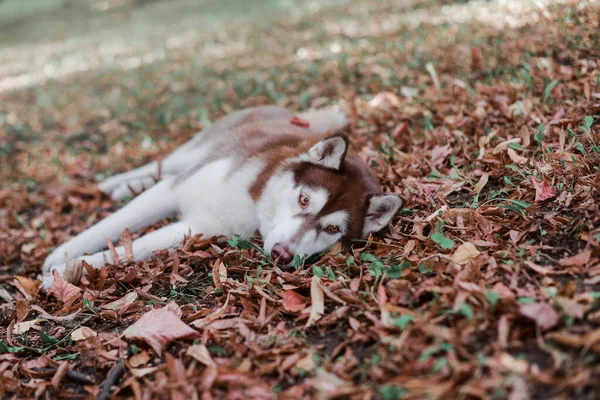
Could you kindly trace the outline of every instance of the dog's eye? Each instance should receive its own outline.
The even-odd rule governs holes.
[[[336,234],[340,232],[340,230],[339,226],[331,225],[329,225],[326,229],[327,232],[331,234]]]
[[[309,203],[309,198],[304,195],[301,194],[299,197],[299,203],[300,203],[302,207],[306,207]]]

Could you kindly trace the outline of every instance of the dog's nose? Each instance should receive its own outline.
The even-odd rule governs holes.
[[[271,256],[275,262],[279,265],[285,265],[289,263],[293,260],[293,255],[288,246],[278,243],[273,246],[271,252]]]

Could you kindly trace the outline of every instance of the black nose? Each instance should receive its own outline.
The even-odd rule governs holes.
[[[273,246],[271,252],[271,256],[275,262],[279,265],[285,265],[293,261],[293,255],[288,246],[278,243]]]

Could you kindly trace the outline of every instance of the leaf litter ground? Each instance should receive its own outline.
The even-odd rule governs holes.
[[[213,46],[169,49],[161,60],[132,69],[91,72],[3,94],[0,121],[3,186],[0,192],[0,334],[0,393],[3,398],[57,397],[172,398],[307,398],[598,398],[600,394],[600,22],[596,4],[568,2],[365,2],[310,11],[302,17],[282,16],[267,27],[242,23],[209,38]],[[292,272],[280,272],[260,250],[260,240],[219,243],[211,238],[192,237],[176,253],[157,252],[151,260],[109,265],[82,278],[78,287],[59,281],[48,295],[39,291],[37,273],[47,253],[61,243],[120,207],[96,191],[95,180],[160,158],[218,117],[238,108],[275,103],[295,109],[339,104],[349,115],[348,133],[354,150],[370,163],[386,189],[404,195],[409,202],[385,233],[356,243],[352,252],[333,251]],[[125,234],[122,241],[126,246],[133,238]]]

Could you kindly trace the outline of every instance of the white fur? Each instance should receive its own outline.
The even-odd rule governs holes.
[[[313,229],[309,230],[299,238],[294,239],[301,228],[305,218],[313,218],[321,211],[328,199],[328,194],[325,188],[318,188],[295,186],[294,178],[291,172],[285,172],[274,176],[270,179],[264,192],[257,204],[257,213],[259,220],[259,229],[264,241],[263,247],[269,254],[276,244],[285,244],[296,256],[308,256],[325,251],[341,238],[342,233],[332,234],[317,231]],[[324,228],[330,225],[338,225],[342,229],[346,229],[347,211],[337,211],[320,219],[320,224]],[[309,205],[303,208],[298,200],[301,194],[309,198]]]
[[[308,110],[297,115],[302,119],[309,120],[311,129],[316,132],[329,133],[333,133],[344,127],[347,123],[346,116],[341,111],[334,109],[322,109],[318,110]]]
[[[346,151],[347,145],[346,141],[342,137],[336,136],[322,140],[312,147],[307,153],[300,156],[299,160],[306,161],[329,168],[335,169],[339,169]],[[326,153],[327,150],[330,153]]]
[[[178,205],[181,215],[181,219],[189,223],[194,229],[208,237],[218,235],[231,236],[237,234],[245,238],[251,237],[259,226],[255,204],[248,191],[249,187],[256,178],[262,167],[261,163],[257,160],[251,160],[241,167],[235,168],[233,159],[229,158],[213,162],[200,169],[193,175],[176,187],[175,196],[178,200]]]

